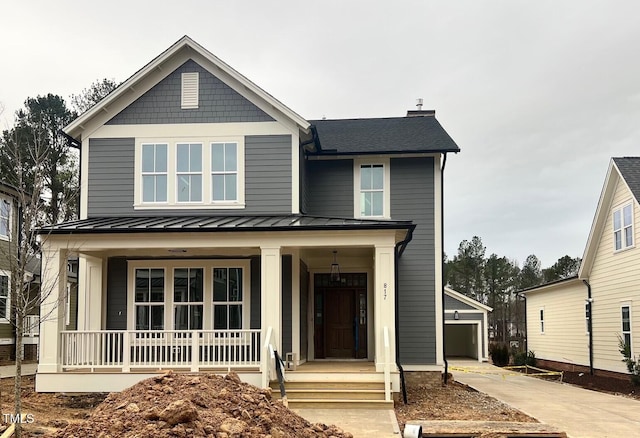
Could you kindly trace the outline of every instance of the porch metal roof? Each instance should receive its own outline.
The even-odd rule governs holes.
[[[416,226],[410,221],[401,221],[342,218],[301,215],[292,215],[274,216],[164,216],[142,217],[97,217],[67,222],[38,229],[40,234],[91,234],[120,233],[175,232],[245,232],[268,231],[325,230],[363,230],[386,229],[401,229],[412,231]]]

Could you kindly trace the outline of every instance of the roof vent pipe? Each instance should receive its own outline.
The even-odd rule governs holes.
[[[423,106],[423,98],[418,98],[417,101],[416,106],[418,111],[421,111]]]

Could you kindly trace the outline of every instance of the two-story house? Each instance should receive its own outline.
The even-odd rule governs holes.
[[[565,369],[582,369],[601,374],[613,373],[618,374],[627,373],[626,365],[622,361],[618,339],[622,339],[629,345],[634,358],[640,354],[640,251],[638,247],[640,223],[640,157],[619,157],[611,160],[584,253],[578,276],[524,290],[527,309],[527,335],[528,349],[533,350],[542,364]]]
[[[43,254],[48,266],[62,266],[70,255],[79,257],[77,330],[64,331],[59,317],[43,321],[37,391],[110,391],[122,389],[163,369],[239,371],[242,379],[264,387],[269,381],[273,366],[270,350],[274,349],[301,373],[307,363],[322,364],[327,371],[337,358],[342,364],[353,362],[398,392],[398,367],[410,372],[442,372],[442,180],[445,154],[460,150],[436,119],[433,111],[411,111],[407,117],[336,120],[306,120],[189,38],[183,37],[63,130],[81,146],[81,219],[43,229]],[[54,293],[43,305],[42,312],[62,313]],[[61,269],[49,269],[42,276],[62,284]]]

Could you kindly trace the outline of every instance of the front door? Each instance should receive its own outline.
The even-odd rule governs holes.
[[[339,282],[331,282],[328,274],[316,274],[314,280],[315,285],[314,314],[314,326],[315,332],[314,336],[315,358],[367,358],[367,302],[366,274],[349,274],[342,274]]]

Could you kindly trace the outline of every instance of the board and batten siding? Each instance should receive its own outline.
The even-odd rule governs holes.
[[[402,364],[436,364],[436,354],[435,270],[436,266],[435,254],[434,191],[434,158],[394,158],[390,160],[391,217],[395,220],[411,220],[416,226],[411,241],[398,261],[398,287],[400,358]]]
[[[335,217],[354,217],[354,192],[353,159],[344,160],[307,160],[307,178],[306,199],[308,214]]]
[[[626,373],[627,371],[618,348],[618,336],[621,332],[621,305],[628,302],[631,307],[632,351],[636,356],[640,353],[640,210],[637,202],[622,180],[618,180],[613,196],[599,241],[590,274],[589,281],[592,287],[593,307],[593,332],[594,368]],[[613,230],[613,210],[631,200],[633,206],[634,232],[634,247],[614,253]]]
[[[93,138],[89,139],[88,176],[88,208],[87,217],[130,216],[171,216],[187,214],[192,215],[290,214],[292,206],[292,165],[291,161],[292,139],[290,135],[258,135],[245,137],[245,199],[246,207],[242,209],[218,209],[206,208],[194,210],[169,209],[135,210],[133,206],[135,177],[134,164],[135,138]]]
[[[547,287],[541,290],[532,291],[526,294],[527,345],[527,349],[535,353],[536,358],[584,366],[589,366],[589,339],[585,315],[585,301],[587,297],[587,288],[582,281],[577,279]],[[544,309],[544,333],[541,333],[540,314],[540,309]]]

